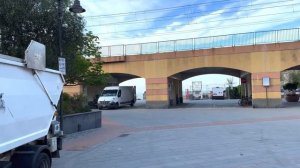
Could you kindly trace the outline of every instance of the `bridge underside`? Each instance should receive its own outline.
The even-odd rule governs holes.
[[[299,66],[295,66],[287,69],[284,71],[293,70],[300,70],[300,65],[297,65]]]
[[[110,76],[108,83],[108,85],[117,85],[125,81],[136,78],[141,78],[138,76],[129,74],[119,73],[111,73]]]
[[[183,80],[196,76],[200,75],[213,74],[217,74],[228,75],[236,77],[240,77],[244,74],[246,74],[248,73],[240,70],[239,70],[228,68],[214,67],[210,67],[208,68],[198,68],[185,71],[181,72],[171,76],[171,77]]]
[[[281,84],[280,75],[282,71],[289,70],[300,70],[300,50],[299,48],[300,42],[292,42],[288,43],[280,43],[257,45],[242,46],[184,51],[179,51],[164,53],[159,53],[139,55],[135,55],[116,57],[108,57],[103,59],[103,67],[104,71],[111,74],[115,79],[115,83],[119,83],[126,80],[138,77],[146,78],[146,93],[147,105],[149,108],[156,107],[168,107],[182,102],[182,80],[198,75],[207,74],[223,74],[246,78],[247,82],[248,96],[252,97],[253,107],[281,107]],[[265,77],[270,78],[270,86],[264,87],[262,82]],[[125,74],[133,74],[131,75],[123,75]]]

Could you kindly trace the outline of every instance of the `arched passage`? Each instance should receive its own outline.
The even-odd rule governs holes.
[[[210,74],[223,74],[232,76],[240,78],[245,78],[245,82],[244,86],[247,91],[245,96],[251,96],[251,88],[252,90],[251,81],[251,73],[242,70],[230,68],[222,67],[202,67],[198,68],[189,69],[173,74],[166,78],[161,78],[153,80],[149,80],[147,83],[147,106],[152,106],[160,104],[162,108],[168,106],[166,107],[177,105],[183,103],[182,85],[182,81],[191,77],[199,75]],[[162,100],[158,103],[157,100]]]
[[[222,97],[221,94],[218,95],[219,97],[230,98],[229,93],[225,93],[227,85],[225,80],[222,84],[218,78],[221,78],[220,74],[221,75],[227,75],[235,77],[239,78],[243,78],[246,79],[246,84],[245,82],[242,86],[244,91],[241,93],[245,97],[250,97],[252,91],[251,90],[251,74],[242,70],[230,68],[222,67],[203,67],[199,68],[191,69],[177,73],[169,77],[174,81],[174,82],[180,84],[177,86],[173,86],[176,91],[175,92],[177,91],[177,94],[170,92],[170,95],[171,99],[178,99],[176,95],[180,95],[179,98],[180,99],[179,103],[183,103],[182,99],[187,95],[182,95],[183,92],[184,94],[184,90],[182,90],[182,81],[190,78],[193,77],[201,75],[213,74],[216,77],[212,79],[204,78],[203,81],[198,81],[202,84],[204,83],[203,82],[207,84],[211,83],[215,83],[214,86],[209,86],[210,91],[207,94],[207,98],[211,99],[215,99],[217,97],[212,95],[213,93],[214,95],[213,90],[217,90],[220,92],[222,89],[224,92]],[[191,89],[190,92],[191,90],[194,94],[196,89]],[[227,92],[231,92],[229,88]],[[196,92],[200,93],[200,89]],[[175,103],[178,104],[178,101]],[[209,80],[211,81],[206,81]],[[239,79],[238,82],[240,81]],[[232,87],[234,86],[229,86]]]
[[[245,86],[243,83],[243,90],[240,84],[241,81],[239,77],[229,75],[219,74],[206,74],[202,75],[194,76],[193,77],[183,80],[182,83],[183,101],[184,107],[240,107],[238,103],[241,97],[241,91],[244,95]]]
[[[131,79],[124,81],[119,84],[119,86],[135,86],[136,90],[136,101],[134,107],[135,108],[144,108],[146,103],[145,96],[146,87],[145,78],[134,78],[132,79]]]
[[[135,107],[144,107],[145,105],[144,95],[146,87],[145,80],[145,78],[135,75],[131,74],[121,73],[110,73],[109,76],[110,76],[108,81],[107,86],[135,86],[136,88],[136,100]],[[126,106],[125,108],[127,108]]]
[[[282,71],[281,72],[281,83],[280,81],[281,87],[281,94],[283,106],[286,107],[300,106],[299,100],[300,92],[299,86],[300,82],[300,65],[296,65],[288,68]],[[296,90],[291,91],[284,87],[284,86],[289,83],[295,83],[295,86],[297,82],[298,84]]]

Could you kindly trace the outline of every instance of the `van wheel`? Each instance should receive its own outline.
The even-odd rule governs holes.
[[[120,106],[118,102],[115,107],[115,109],[118,109]]]

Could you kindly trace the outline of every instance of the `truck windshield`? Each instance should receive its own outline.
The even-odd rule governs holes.
[[[116,96],[118,91],[119,90],[105,90],[102,92],[102,96]]]

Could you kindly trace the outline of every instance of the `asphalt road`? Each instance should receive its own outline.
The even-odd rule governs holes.
[[[295,168],[300,167],[300,112],[299,108],[259,109],[229,107],[211,108],[192,108],[156,109],[144,109],[137,106],[136,109],[123,108],[116,110],[103,110],[103,124],[102,128],[92,130],[74,134],[67,136],[64,142],[64,149],[61,153],[61,159],[54,159],[53,166],[55,168],[139,168],[198,168],[200,167],[211,168]]]
[[[184,103],[179,105],[179,106],[172,108],[200,108],[217,107],[239,107],[238,103],[238,99],[226,100],[214,100],[208,99],[206,100],[184,100]],[[121,109],[139,109],[146,108],[146,101],[144,100],[137,100],[134,106],[135,107],[125,106],[121,107]]]
[[[171,107],[174,108],[246,108],[244,107],[240,107],[238,103],[239,99],[233,99],[217,100],[208,99],[204,100],[184,100],[183,104],[178,105],[180,106]],[[137,100],[137,101],[134,107],[126,106],[120,108],[122,109],[142,109],[146,108],[146,101],[144,100]],[[300,108],[300,102],[286,102],[283,98],[282,102],[282,106],[286,108],[294,108],[292,107]],[[247,107],[250,108],[252,107]]]

